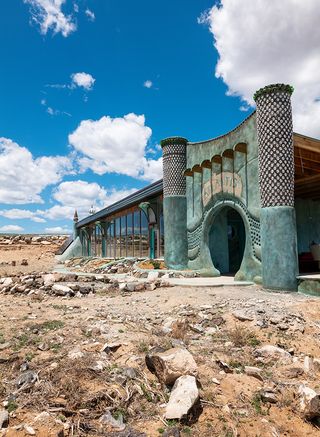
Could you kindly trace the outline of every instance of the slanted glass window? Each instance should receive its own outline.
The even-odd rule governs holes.
[[[133,255],[133,244],[134,240],[133,235],[133,214],[131,213],[130,212],[127,216],[127,255],[128,257],[132,257]]]
[[[102,236],[101,229],[99,225],[96,225],[95,228],[95,256],[101,257],[102,255]]]
[[[121,254],[120,253],[120,246],[121,228],[121,224],[120,217],[116,219],[115,220],[115,246],[116,244],[115,252],[115,256],[116,258],[120,258]]]
[[[140,210],[134,212],[134,255],[135,257],[139,257],[141,256],[140,251],[140,242],[141,226],[140,215],[141,217]]]
[[[85,231],[81,231],[81,236],[82,248],[82,252],[83,256],[88,256],[88,239],[87,235]]]
[[[111,246],[110,229],[110,225],[109,223],[106,232],[106,257],[109,258],[111,257]]]
[[[160,257],[164,257],[164,222],[163,213],[161,213],[160,216],[160,221],[159,219],[160,225]]]
[[[110,224],[109,229],[110,247],[110,257],[113,258],[115,257],[115,225],[113,220]]]
[[[121,217],[121,230],[120,245],[121,243],[120,252],[122,257],[126,257],[126,252],[127,234],[127,219],[126,215]]]
[[[145,213],[141,212],[141,256],[144,257],[149,257],[149,235],[148,220]]]
[[[96,247],[95,232],[95,226],[94,226],[89,229],[90,234],[91,246],[91,250],[89,254],[89,256],[95,256]]]

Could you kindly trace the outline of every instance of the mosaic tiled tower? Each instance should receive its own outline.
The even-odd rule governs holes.
[[[187,248],[187,216],[186,193],[186,180],[183,174],[186,168],[186,155],[187,139],[179,137],[174,137],[162,140],[161,144],[163,152],[163,195],[164,197],[163,204],[165,236],[165,262],[167,267],[171,269],[185,269],[188,263]]]
[[[262,262],[262,278],[264,287],[269,289],[293,291],[297,289],[297,278],[298,270],[296,224],[294,204],[294,158],[291,96],[293,89],[290,85],[276,84],[268,86],[257,91],[254,96],[257,107],[257,125],[259,149],[259,180],[261,200],[261,240]]]

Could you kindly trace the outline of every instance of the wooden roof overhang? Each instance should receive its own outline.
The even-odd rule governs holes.
[[[310,198],[314,200],[320,200],[320,140],[308,137],[300,134],[294,133],[293,137],[294,143],[295,182],[295,197],[304,198]]]

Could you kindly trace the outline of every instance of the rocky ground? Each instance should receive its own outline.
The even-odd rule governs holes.
[[[1,277],[5,277],[6,275],[25,274],[32,272],[37,272],[52,268],[55,263],[54,258],[54,254],[65,240],[67,236],[47,236],[17,235],[0,235],[0,273]]]
[[[129,274],[110,273],[106,275],[52,274],[46,268],[44,273],[1,277],[0,297],[0,429],[4,436],[115,436],[119,437],[166,436],[253,436],[320,436],[320,399],[319,395],[320,357],[320,300],[296,294],[269,293],[256,286],[207,288],[167,287],[166,279],[153,272],[138,278]]]

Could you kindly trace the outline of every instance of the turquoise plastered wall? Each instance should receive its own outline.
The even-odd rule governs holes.
[[[212,168],[202,168],[202,172],[193,172],[193,176],[187,176],[187,223],[188,245],[188,266],[192,269],[200,270],[202,274],[210,276],[217,276],[221,274],[214,264],[210,251],[210,232],[215,221],[223,209],[228,206],[237,210],[242,218],[246,231],[246,241],[244,255],[240,269],[236,275],[236,279],[261,281],[260,211],[261,207],[258,176],[258,146],[256,130],[256,115],[254,113],[230,133],[212,140],[195,143],[187,143],[187,168],[191,169],[207,160],[211,161],[214,156],[221,156],[224,175],[223,180],[223,192],[217,188],[221,176],[221,164],[212,162]],[[235,150],[233,159],[222,155],[226,150],[234,150],[239,143],[245,143],[247,147],[247,155]],[[202,192],[204,185],[210,191],[204,202]],[[238,188],[232,188],[233,181],[230,177],[233,173],[237,175],[234,182]],[[215,176],[213,184],[216,188],[212,190],[210,182],[211,175]],[[242,190],[238,189],[241,184]]]
[[[310,252],[310,244],[313,240],[320,245],[320,201],[314,201],[310,199],[296,199],[295,202],[297,229],[298,253],[305,252]]]

